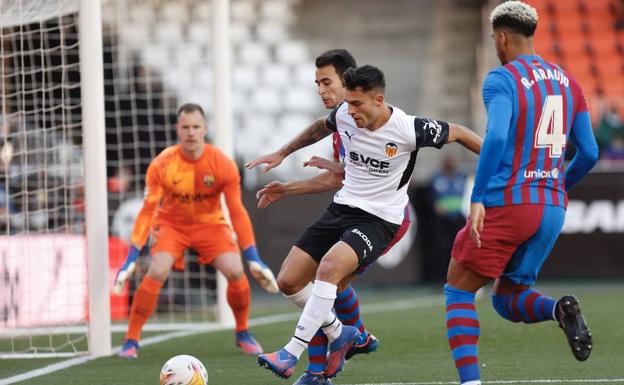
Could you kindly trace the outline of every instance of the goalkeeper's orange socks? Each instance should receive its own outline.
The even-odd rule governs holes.
[[[132,339],[136,341],[140,341],[141,332],[144,325],[153,312],[156,307],[159,293],[163,285],[163,282],[158,281],[146,275],[139,286],[133,299],[129,321],[128,331],[126,335],[126,339]]]
[[[250,311],[251,294],[249,282],[246,275],[244,274],[238,279],[228,281],[227,294],[227,301],[233,312],[236,322],[236,326],[235,331],[238,332],[244,331],[248,329],[249,309]]]

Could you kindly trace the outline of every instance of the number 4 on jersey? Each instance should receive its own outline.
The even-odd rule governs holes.
[[[564,132],[563,121],[563,100],[562,95],[548,95],[545,99],[544,104],[535,138],[535,148],[548,148],[548,153],[550,158],[559,158],[563,154],[563,150],[566,145],[566,136]]]

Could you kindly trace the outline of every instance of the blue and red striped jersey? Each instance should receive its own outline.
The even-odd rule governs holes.
[[[493,70],[487,75],[483,85],[483,96],[488,115],[488,125],[472,197],[472,202],[482,202],[486,207],[519,204],[537,204],[567,206],[567,198],[564,174],[564,160],[567,140],[577,120],[582,121],[582,131],[586,133],[588,124],[591,138],[591,125],[588,118],[587,105],[580,86],[567,72],[557,65],[547,62],[537,55],[521,55],[515,60]],[[498,148],[492,148],[496,141]]]

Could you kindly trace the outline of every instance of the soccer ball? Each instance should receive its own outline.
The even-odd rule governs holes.
[[[160,374],[160,385],[208,385],[208,374],[204,365],[195,357],[188,355],[177,355],[168,360],[164,365]]]

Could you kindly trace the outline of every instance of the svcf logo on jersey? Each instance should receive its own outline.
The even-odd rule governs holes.
[[[215,179],[213,175],[205,175],[203,179],[203,182],[206,187],[209,187],[213,185]]]
[[[392,157],[396,155],[398,151],[398,146],[394,143],[390,142],[385,145],[385,150],[386,154],[390,157]]]

